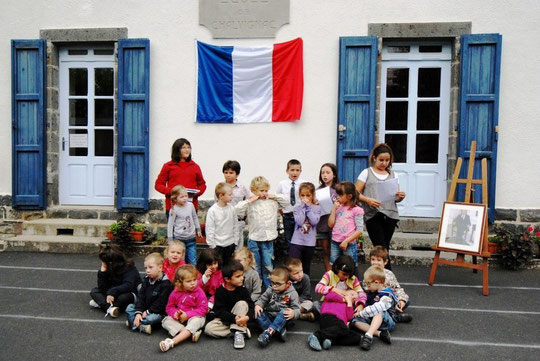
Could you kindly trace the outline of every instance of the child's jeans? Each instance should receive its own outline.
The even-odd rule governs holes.
[[[333,264],[338,257],[342,255],[347,255],[352,257],[355,264],[356,266],[358,262],[357,249],[357,245],[356,241],[352,242],[349,243],[346,250],[345,251],[341,250],[341,249],[339,245],[341,244],[332,240],[331,242],[330,257],[330,263]]]
[[[387,311],[383,311],[382,316],[382,322],[378,330],[387,330],[392,331],[395,327],[395,322],[394,320]],[[366,324],[370,325],[373,319],[373,317],[356,317],[352,319],[351,323],[358,322],[366,323]]]
[[[186,249],[185,253],[186,253],[185,259],[187,263],[194,265],[196,265],[197,258],[196,243],[196,238],[191,238],[193,239],[182,240],[178,239],[174,239],[183,242],[184,244]]]
[[[274,254],[273,241],[255,241],[248,238],[248,249],[253,253],[256,263],[259,276],[263,282],[264,289],[270,286],[270,279],[269,277],[270,273],[273,269],[273,262]]]
[[[134,321],[136,315],[135,304],[129,304],[125,310],[126,314],[127,320],[132,331],[139,329],[133,325]],[[146,317],[147,318],[142,319],[140,323],[140,324],[149,325],[161,324],[163,317],[162,315],[153,313],[148,313]]]
[[[263,310],[256,320],[261,329],[264,331],[269,328],[271,328],[275,331],[279,333],[286,325],[288,321],[286,319],[284,315],[284,310],[282,310],[274,317],[270,316],[269,314],[264,311]]]

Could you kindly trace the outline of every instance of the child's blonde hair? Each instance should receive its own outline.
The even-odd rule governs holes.
[[[232,187],[228,184],[224,182],[221,182],[217,184],[215,188],[215,195],[218,200],[220,194],[224,195],[226,192],[231,191],[232,191]]]
[[[291,257],[289,258],[288,258],[284,264],[284,265],[291,273],[291,268],[298,268],[298,267],[302,268],[302,263],[300,259]]]
[[[265,177],[261,176],[256,176],[258,177],[253,178],[250,185],[250,190],[253,192],[264,188],[269,189],[270,187],[270,185],[268,181]]]
[[[175,246],[180,248],[181,253],[185,255],[185,247],[184,243],[180,241],[172,240],[173,241],[169,241],[167,247],[165,248],[164,255],[165,258],[168,258],[169,254],[169,251],[171,247],[175,247]]]
[[[364,273],[364,280],[369,281],[378,281],[382,283],[383,285],[385,282],[385,276],[384,269],[379,266],[373,265],[375,266],[370,266]]]
[[[175,277],[174,282],[179,282],[183,289],[183,283],[186,278],[190,276],[196,278],[197,276],[197,270],[194,266],[190,264],[186,264],[178,267],[175,273]]]
[[[286,281],[289,281],[290,279],[290,274],[289,270],[285,267],[284,266],[280,266],[271,271],[270,275]]]
[[[149,254],[145,257],[145,262],[148,261],[152,261],[157,265],[163,265],[164,260],[163,256],[159,253],[158,252],[154,252]]]
[[[237,255],[244,255],[246,258],[248,265],[247,263],[247,268],[256,266],[256,262],[253,253],[246,247],[239,247],[233,254],[233,258]]]
[[[186,188],[185,187],[181,185],[176,185],[178,186],[173,187],[171,191],[171,195],[170,198],[172,203],[174,204],[176,201],[176,199],[179,195],[181,193],[187,192]]]

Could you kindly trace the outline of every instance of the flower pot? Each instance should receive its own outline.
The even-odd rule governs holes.
[[[133,238],[134,242],[142,242],[143,240],[143,238],[144,232],[140,231],[130,231],[130,236]]]
[[[106,232],[107,239],[110,240],[112,239],[114,235],[112,231],[108,230]]]
[[[498,253],[500,248],[498,243],[492,242],[488,242],[488,250],[491,254]]]

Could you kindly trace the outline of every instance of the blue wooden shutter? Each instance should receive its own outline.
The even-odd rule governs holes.
[[[148,211],[149,175],[149,122],[150,44],[148,39],[119,39],[118,44],[118,152],[117,195],[117,209],[125,211]]]
[[[338,173],[340,179],[355,182],[360,172],[368,166],[369,155],[374,145],[377,69],[378,47],[377,37],[340,37],[340,46],[339,88],[338,105],[338,125],[337,158]],[[339,132],[340,127],[346,129]]]
[[[11,40],[12,76],[12,197],[13,207],[20,209],[44,209],[46,205],[46,96],[46,44],[44,40]]]
[[[475,178],[481,179],[481,171],[480,158],[487,158],[488,170],[488,214],[490,221],[494,220],[496,173],[497,135],[499,96],[501,59],[502,36],[498,34],[471,34],[461,36],[461,68],[460,91],[459,152],[458,156],[464,159],[461,171],[460,178],[466,178],[468,163],[465,159],[469,157],[471,141],[476,140],[477,144],[476,151]],[[476,184],[474,195],[475,203],[481,203],[481,187]],[[458,188],[458,200],[463,202],[465,186],[461,184]]]

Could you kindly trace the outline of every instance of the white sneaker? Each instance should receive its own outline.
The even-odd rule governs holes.
[[[100,307],[92,298],[89,302],[89,306],[95,308],[100,308]]]
[[[118,317],[120,312],[119,307],[111,306],[107,309],[105,316],[109,315],[113,318],[117,318]]]
[[[234,335],[234,338],[233,345],[235,349],[243,349],[245,346],[244,334],[242,332],[236,331]]]
[[[140,332],[142,333],[146,333],[146,334],[150,335],[152,331],[151,326],[151,325],[140,324],[139,327]]]

